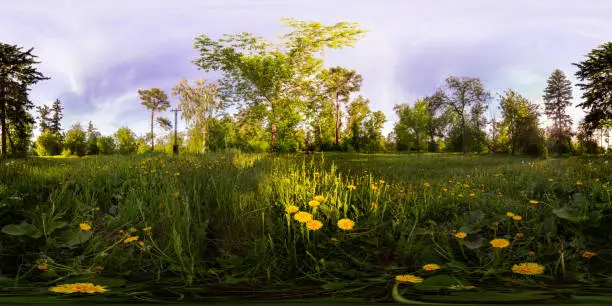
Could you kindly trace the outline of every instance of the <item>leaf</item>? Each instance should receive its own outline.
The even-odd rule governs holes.
[[[557,231],[556,221],[554,217],[547,217],[540,225],[540,231],[541,231],[545,234],[556,235]]]
[[[9,235],[17,236],[21,236],[26,235],[36,239],[42,237],[42,232],[33,225],[28,223],[24,222],[20,224],[13,224],[7,225],[2,228],[2,232]]]
[[[484,239],[481,237],[479,237],[475,240],[463,240],[461,243],[467,248],[471,250],[474,250],[479,248],[483,246]]]
[[[567,220],[571,222],[579,222],[586,221],[589,217],[585,216],[578,212],[565,207],[562,208],[558,208],[553,210],[553,213],[558,217]]]
[[[68,247],[72,247],[79,244],[83,243],[89,240],[92,235],[92,231],[83,231],[79,229],[70,229],[63,232],[60,236],[58,240],[60,246]]]
[[[446,275],[437,275],[432,277],[427,278],[421,283],[415,285],[415,289],[424,290],[438,290],[450,287],[451,286],[459,284],[456,279],[450,276]]]
[[[55,230],[60,229],[65,227],[68,223],[64,221],[60,221],[60,222],[53,223],[49,228],[47,232],[49,234],[53,233]]]

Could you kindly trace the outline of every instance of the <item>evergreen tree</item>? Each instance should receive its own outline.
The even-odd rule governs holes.
[[[51,107],[52,114],[52,118],[50,120],[50,128],[52,132],[56,133],[60,133],[62,129],[61,128],[61,121],[63,118],[63,113],[62,115],[63,108],[59,99],[56,99],[53,103]]]
[[[50,124],[50,120],[51,120],[49,117],[51,113],[51,109],[47,105],[43,105],[41,106],[37,106],[36,110],[39,114],[39,128],[41,133],[51,128]]]
[[[96,155],[99,153],[98,140],[100,136],[100,134],[95,128],[93,125],[92,121],[89,121],[87,129],[86,138],[87,136],[87,150],[86,150],[88,155]]]
[[[561,153],[561,141],[570,140],[571,128],[572,121],[570,116],[566,112],[567,108],[571,106],[572,92],[571,83],[560,69],[556,69],[549,78],[543,96],[545,108],[545,113],[549,119],[553,120],[553,125],[551,129],[551,136],[556,140],[559,156]]]

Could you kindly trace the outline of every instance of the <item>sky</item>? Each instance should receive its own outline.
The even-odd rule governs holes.
[[[448,76],[479,77],[494,97],[510,87],[536,103],[542,103],[542,94],[548,77],[553,70],[559,68],[576,84],[574,63],[581,61],[590,50],[612,39],[612,1],[604,0],[538,0],[461,0],[416,1],[406,0],[231,0],[215,1],[177,0],[173,1],[143,0],[67,1],[30,0],[26,1],[5,1],[0,8],[0,41],[33,49],[40,61],[39,70],[52,79],[36,84],[31,91],[31,100],[37,105],[50,104],[58,97],[65,106],[63,124],[65,128],[78,121],[84,124],[91,120],[102,133],[108,135],[123,126],[129,126],[139,135],[144,135],[149,127],[150,114],[139,102],[137,90],[158,87],[168,92],[182,77],[192,81],[203,78],[211,80],[216,76],[200,71],[190,62],[199,55],[193,48],[194,38],[204,33],[216,39],[225,33],[249,32],[273,40],[289,29],[281,27],[280,18],[287,17],[331,24],[342,21],[358,22],[369,33],[353,47],[325,52],[325,65],[356,69],[364,78],[360,94],[370,99],[372,110],[382,110],[387,116],[384,133],[391,131],[396,118],[392,106],[401,103],[413,103],[416,99],[433,93]],[[585,113],[579,108],[573,107],[569,110],[576,124]],[[500,117],[495,98],[489,106],[488,115]],[[581,102],[581,93],[574,87],[574,105]],[[176,97],[170,97],[174,107],[178,102]],[[184,129],[184,122],[179,122],[178,129]],[[172,118],[171,112],[161,114]]]

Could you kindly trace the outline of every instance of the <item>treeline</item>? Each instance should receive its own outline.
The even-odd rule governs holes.
[[[365,34],[355,23],[341,22],[331,25],[283,18],[283,23],[292,30],[275,43],[249,33],[227,34],[217,40],[204,34],[196,37],[194,47],[201,55],[192,63],[205,72],[214,72],[221,77],[215,82],[200,79],[191,84],[183,78],[168,93],[158,88],[137,90],[142,104],[150,113],[150,131],[140,138],[126,126],[112,135],[102,136],[89,121],[87,129],[77,123],[63,133],[60,125],[62,108],[60,101],[37,107],[37,117],[28,113],[34,107],[28,98],[29,87],[45,77],[35,69],[35,56],[19,47],[5,44],[0,44],[0,121],[2,129],[2,154],[22,155],[31,152],[40,155],[74,155],[172,151],[173,138],[172,121],[158,115],[171,107],[170,98],[175,96],[181,116],[187,123],[187,130],[178,134],[177,141],[184,152],[202,152],[235,149],[250,152],[342,151],[357,152],[407,151],[418,152],[494,152],[545,156],[549,153],[600,153],[604,138],[609,138],[612,115],[612,43],[606,43],[591,51],[583,62],[576,64],[584,101],[579,106],[588,111],[577,132],[572,130],[572,121],[567,111],[572,99],[572,85],[562,71],[554,70],[543,93],[544,109],[525,98],[512,88],[494,97],[478,78],[449,76],[431,95],[410,103],[395,105],[397,118],[392,133],[384,136],[381,129],[387,120],[383,112],[371,109],[369,99],[360,94],[363,78],[356,70],[343,67],[324,67],[323,54],[324,50],[350,47]],[[500,117],[489,118],[485,115],[493,99],[499,102]],[[30,141],[36,117],[41,134],[35,142]],[[553,122],[549,127],[542,130],[540,121],[544,115]]]

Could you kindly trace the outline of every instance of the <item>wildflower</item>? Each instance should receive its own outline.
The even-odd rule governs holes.
[[[503,196],[502,192],[497,192],[497,194],[499,197]]]
[[[38,264],[37,267],[39,270],[44,271],[48,270],[49,268],[48,264],[44,263],[40,264]]]
[[[329,240],[333,242],[338,242],[338,239],[334,237],[333,237]]]
[[[465,188],[469,188],[469,185],[467,184],[463,184],[464,189]]]
[[[594,181],[595,182],[599,182],[599,178],[595,178]]]
[[[518,232],[515,236],[518,238],[524,237],[525,234],[521,232]]]
[[[515,264],[512,268],[512,272],[515,273],[525,275],[536,275],[543,274],[544,270],[544,266],[541,265],[536,263],[523,263],[519,264]]]
[[[475,193],[470,193],[469,195],[470,197],[474,197],[475,195]]]
[[[505,248],[509,246],[510,244],[510,242],[508,240],[504,239],[494,239],[490,241],[490,243],[493,247],[498,248]]]
[[[297,206],[293,205],[288,205],[285,209],[286,213],[291,214],[293,214],[299,211],[299,208]]]
[[[522,216],[518,215],[514,215],[512,218],[514,219],[512,220],[518,221],[522,220]]]
[[[582,257],[583,257],[588,259],[593,257],[597,255],[597,253],[588,251],[584,251],[586,252],[583,252]]]
[[[581,186],[584,184],[580,181],[577,181],[576,184],[579,188]]]
[[[529,203],[534,205],[539,203],[539,201],[535,200],[529,200]]]
[[[531,251],[528,253],[528,256],[534,257],[536,255],[535,252]]]
[[[552,178],[548,178],[548,182],[553,182],[553,179]]]
[[[157,170],[154,169],[150,170],[150,173],[155,173],[156,171]]]
[[[316,196],[315,195],[314,200],[318,202],[323,202],[325,201],[325,197],[324,197],[320,195]]]
[[[422,267],[424,269],[422,270],[428,271],[432,271],[439,270],[440,268],[440,266],[436,264],[427,264]]]
[[[310,201],[308,204],[310,205],[308,206],[315,207],[316,207],[320,205],[320,202],[315,200]]]
[[[100,211],[101,210],[100,207],[96,207],[95,209],[96,211]]]
[[[374,210],[377,208],[377,203],[373,202],[371,204],[371,209]]]
[[[404,274],[406,275],[398,275],[395,277],[396,281],[401,282],[417,283],[421,283],[423,280],[423,278],[416,276],[408,274]]]
[[[142,241],[138,241],[138,245],[142,247],[144,247],[144,242]]]
[[[448,192],[448,189],[446,188],[441,189],[444,191],[442,192]]]
[[[354,185],[349,185],[346,187],[350,190],[355,190],[356,188],[356,186]]]
[[[305,223],[312,220],[313,217],[311,213],[305,212],[300,211],[295,214],[294,217],[295,220],[301,223]]]
[[[129,237],[124,240],[123,243],[128,243],[136,241],[139,239],[139,236],[131,236],[133,237]]]
[[[317,220],[311,220],[306,223],[306,225],[307,229],[312,231],[316,231],[322,228],[323,225],[321,221]]]
[[[97,266],[91,269],[93,272],[102,271],[104,270],[104,267],[102,266]]]
[[[376,185],[372,184],[371,187],[372,191],[376,192],[378,187]]]
[[[496,221],[493,221],[495,222],[492,222],[492,226],[498,227],[497,226],[500,224]]]
[[[456,195],[460,198],[462,198],[464,196],[461,194]]]
[[[177,172],[176,171],[175,176],[179,177],[177,176],[180,176],[180,172]]]
[[[132,233],[138,232],[137,231],[137,229],[133,227],[132,227],[128,230]]]
[[[57,293],[71,294],[72,293],[103,293],[109,291],[105,287],[97,285],[90,283],[76,283],[72,284],[65,284],[49,288],[49,291]]]
[[[337,223],[338,227],[339,227],[343,230],[349,230],[353,229],[355,222],[347,218],[343,218],[345,219],[340,219]]]
[[[91,230],[91,226],[87,223],[80,223],[80,225],[79,226],[81,231],[89,231]]]
[[[430,187],[430,183],[426,182],[425,181],[424,186],[425,188],[429,188]]]
[[[379,184],[381,184],[381,185],[385,183],[385,181],[383,180],[379,180]]]
[[[151,231],[152,227],[146,227],[142,229],[142,230],[146,232]]]
[[[124,234],[126,232],[122,229],[120,229],[119,232],[120,234]]]
[[[458,239],[463,239],[467,237],[467,234],[463,232],[459,232],[455,234],[455,237]]]

